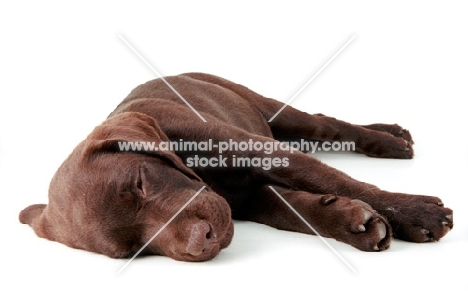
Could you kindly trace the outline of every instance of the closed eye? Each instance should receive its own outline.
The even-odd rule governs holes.
[[[142,179],[141,168],[139,168],[139,172],[137,181],[136,185],[139,190],[144,194],[143,189]]]
[[[138,170],[138,174],[135,185],[136,187],[137,196],[141,199],[145,198],[146,196],[146,192],[145,185],[146,179],[145,174],[143,168],[145,167],[140,167]]]

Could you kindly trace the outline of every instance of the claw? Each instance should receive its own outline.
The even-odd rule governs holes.
[[[383,223],[379,223],[378,228],[378,229],[380,240],[384,239],[387,233],[386,228],[386,227]]]
[[[363,209],[362,212],[365,223],[366,222],[372,217],[372,214],[368,211]]]
[[[366,230],[365,226],[361,224],[361,225],[358,226],[358,230],[361,232],[367,231]]]
[[[454,215],[449,214],[451,215],[446,215],[445,217],[447,218],[445,219],[452,220],[453,216]]]
[[[444,221],[443,220],[442,225],[446,226],[444,225],[448,225],[448,222]]]
[[[425,229],[421,229],[421,233],[426,234],[424,235],[431,233],[429,231]]]
[[[442,206],[445,204],[441,201],[440,201],[438,202],[437,203],[438,206]]]
[[[410,151],[410,143],[409,142],[405,140],[406,144],[406,149],[405,147],[404,151]]]
[[[321,203],[324,205],[328,205],[332,203],[338,199],[337,196],[333,195],[323,195],[321,198]]]

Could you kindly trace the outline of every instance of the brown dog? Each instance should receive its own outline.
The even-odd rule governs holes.
[[[357,181],[305,154],[279,144],[276,140],[353,141],[358,151],[372,157],[413,158],[411,134],[397,125],[378,124],[365,126],[352,125],[320,114],[310,115],[288,107],[268,122],[284,105],[280,102],[263,97],[242,86],[211,75],[192,73],[171,77],[166,79],[207,122],[202,121],[161,79],[153,80],[136,88],[99,127],[78,145],[58,170],[50,183],[49,204],[32,205],[21,212],[19,221],[30,225],[39,236],[74,247],[104,254],[114,258],[130,257],[160,232],[145,248],[144,253],[165,255],[178,260],[199,261],[212,259],[231,242],[233,231],[232,218],[260,222],[280,229],[314,234],[312,230],[277,196],[276,191],[305,218],[321,236],[334,238],[365,251],[379,251],[388,249],[392,236],[414,242],[438,241],[453,227],[452,212],[436,197],[386,192],[372,185]],[[180,144],[185,141],[214,146],[196,150],[181,147],[173,151],[166,149],[170,141]],[[124,142],[148,142],[159,149],[122,149]],[[269,152],[256,146],[269,144],[277,147]],[[237,147],[242,143],[250,146],[247,150]],[[230,146],[220,151],[221,144]],[[191,202],[186,203],[201,190]],[[185,209],[175,215],[185,205]]]

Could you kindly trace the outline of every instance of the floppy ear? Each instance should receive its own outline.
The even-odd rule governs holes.
[[[45,238],[52,239],[49,235],[51,233],[47,231],[48,226],[44,222],[45,218],[44,217],[43,212],[46,207],[46,204],[33,204],[24,209],[20,212],[19,219],[21,223],[30,225],[38,236]]]
[[[26,208],[20,212],[20,214],[19,219],[21,223],[26,224],[30,224],[41,215],[43,211],[46,206],[46,204],[35,204]]]
[[[94,154],[105,152],[119,153],[132,152],[161,158],[173,165],[176,168],[191,178],[202,181],[194,172],[183,163],[182,159],[173,152],[165,150],[159,149],[159,145],[162,141],[169,142],[168,138],[160,128],[155,119],[147,115],[137,112],[124,112],[108,119],[94,130],[87,138],[85,147],[83,151],[83,159],[89,159]],[[123,144],[129,144],[130,141],[136,144],[147,143],[153,143],[159,150],[153,150],[143,147],[139,148],[124,147]]]

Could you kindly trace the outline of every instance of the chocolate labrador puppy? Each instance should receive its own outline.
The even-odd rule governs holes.
[[[344,242],[364,251],[382,251],[389,247],[392,237],[414,242],[438,241],[453,227],[452,213],[437,197],[388,192],[366,183],[358,181],[296,149],[291,141],[296,138],[297,144],[305,145],[311,142],[347,141],[355,145],[355,151],[374,157],[410,159],[413,155],[410,133],[397,125],[378,124],[363,126],[354,125],[320,114],[310,115],[288,106],[278,114],[284,103],[261,96],[243,86],[215,76],[198,73],[189,73],[164,79],[181,95],[176,94],[162,79],[153,80],[134,89],[101,125],[97,126],[86,139],[79,144],[57,171],[50,184],[48,204],[33,204],[20,212],[20,221],[31,226],[38,236],[74,247],[100,253],[115,258],[131,257],[138,251],[147,254],[165,255],[178,260],[193,261],[210,260],[231,243],[233,235],[233,219],[254,221],[280,229],[320,235]],[[309,227],[287,205],[285,201],[314,227]],[[287,145],[277,140],[288,140]]]

